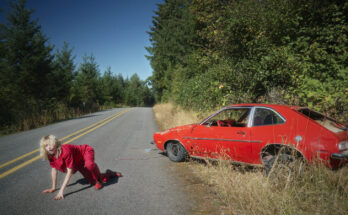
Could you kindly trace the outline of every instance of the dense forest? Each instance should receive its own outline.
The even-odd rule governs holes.
[[[9,8],[6,14],[7,23],[0,23],[0,131],[11,132],[8,130],[23,130],[42,125],[55,121],[68,118],[109,107],[121,106],[147,106],[155,103],[149,80],[143,81],[135,74],[128,79],[121,76],[112,74],[110,66],[102,75],[93,54],[83,56],[83,60],[79,65],[75,65],[75,59],[72,48],[66,43],[60,48],[54,48],[41,30],[38,20],[32,18],[33,10],[27,9],[24,0],[16,2],[9,2]]]
[[[157,9],[153,18],[153,24],[149,32],[151,44],[147,49],[153,70],[152,82],[157,101],[171,101],[184,107],[202,111],[210,110],[222,106],[234,103],[249,102],[261,102],[307,106],[331,115],[347,122],[348,82],[348,1],[335,0],[166,0]]]

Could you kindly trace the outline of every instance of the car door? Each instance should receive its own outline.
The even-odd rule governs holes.
[[[215,131],[214,126],[198,125],[193,129],[190,137],[187,137],[191,143],[192,151],[192,156],[204,157],[213,158],[217,158],[216,153],[216,152],[220,150],[221,147],[219,142]]]
[[[226,108],[213,115],[194,129],[191,134],[192,139],[194,142],[195,150],[195,154],[206,157],[215,158],[231,159],[236,161],[240,161],[244,162],[248,160],[248,156],[251,152],[250,135],[250,130],[248,126],[251,107],[235,107],[233,108]]]
[[[251,163],[257,164],[261,164],[260,152],[265,145],[272,144],[284,144],[288,142],[289,135],[288,135],[291,131],[284,125],[286,121],[285,118],[272,108],[262,107],[255,107],[252,118],[252,122],[251,126],[250,131],[252,146],[252,152],[250,155],[250,159]]]

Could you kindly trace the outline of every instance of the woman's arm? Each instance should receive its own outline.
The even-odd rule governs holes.
[[[73,173],[73,170],[69,168],[67,168],[67,173],[65,177],[64,181],[58,193],[54,199],[55,200],[65,199],[64,198],[64,190],[69,182],[71,177]]]
[[[57,176],[57,172],[56,168],[52,168],[51,171],[52,184],[52,188],[51,189],[47,189],[42,192],[44,193],[51,193],[55,191],[56,189]]]

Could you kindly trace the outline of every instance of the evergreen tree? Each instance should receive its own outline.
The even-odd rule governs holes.
[[[69,104],[70,93],[75,73],[75,66],[74,62],[75,56],[72,55],[72,49],[69,49],[69,44],[65,42],[61,50],[58,49],[55,54],[54,65],[54,70],[50,77],[51,83],[50,95],[55,96],[57,100],[66,103],[64,104]]]
[[[132,106],[141,106],[143,105],[141,99],[141,82],[137,74],[135,74],[131,76],[131,78],[126,80],[126,85],[124,93],[125,93],[125,104]]]
[[[42,33],[38,21],[31,18],[33,11],[25,8],[26,0],[21,0],[17,2],[10,2],[9,12],[6,17],[7,23],[1,25],[1,59],[0,66],[4,67],[1,71],[1,78],[2,92],[6,93],[6,108],[10,110],[11,120],[17,120],[25,114],[42,109],[49,92],[49,76],[52,72],[52,62],[53,56],[51,55],[52,47],[48,45],[48,40]]]
[[[149,106],[153,105],[154,101],[154,97],[152,92],[149,88],[147,84],[147,81],[142,81],[137,74],[133,74],[130,79],[126,79],[125,81],[124,96],[124,104],[131,106]]]
[[[114,103],[117,104],[122,104],[124,100],[124,93],[125,85],[125,81],[122,75],[120,74],[119,74],[115,77],[114,84],[115,84],[114,87],[115,87],[113,92],[112,94]]]
[[[189,10],[190,0],[167,0],[162,4],[158,4],[158,10],[154,12],[157,15],[153,17],[153,25],[149,32],[151,44],[153,46],[146,48],[150,55],[151,56],[147,56],[151,63],[153,70],[153,86],[156,90],[157,95],[157,99],[161,100],[162,96],[166,94],[171,88],[173,77],[173,71],[177,65],[186,65],[186,57],[192,53],[195,41],[195,29],[193,17]]]
[[[75,81],[74,82],[73,89],[71,97],[71,101],[74,106],[82,107],[86,110],[90,110],[94,109],[98,106],[99,102],[99,97],[100,93],[98,90],[98,80],[100,77],[99,67],[97,64],[93,55],[88,56],[86,54],[83,58],[83,62],[79,66]]]
[[[111,68],[110,66],[109,66],[100,80],[100,86],[99,84],[101,95],[101,100],[100,104],[105,104],[103,103],[111,104],[115,102],[114,96],[119,93],[116,85],[116,78],[112,75]]]
[[[3,31],[1,31],[0,34],[0,127],[5,124],[9,122],[11,119],[12,114],[11,113],[11,109],[14,103],[15,103],[14,98],[8,95],[11,95],[11,82],[9,79],[8,74],[8,70],[9,68],[7,64],[6,57],[6,53],[4,39]],[[1,28],[3,28],[2,24],[0,22]]]

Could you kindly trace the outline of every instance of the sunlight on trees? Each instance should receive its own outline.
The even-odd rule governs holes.
[[[187,108],[197,110],[212,110],[219,106],[242,102],[262,102],[291,104],[311,107],[345,121],[348,117],[346,108],[348,101],[347,93],[348,85],[348,7],[347,1],[311,0],[268,0],[260,1],[256,0],[234,1],[204,0],[167,0],[157,6],[153,20],[153,24],[149,32],[151,45],[147,49],[153,70],[152,80],[157,101],[166,101],[170,100]]]

